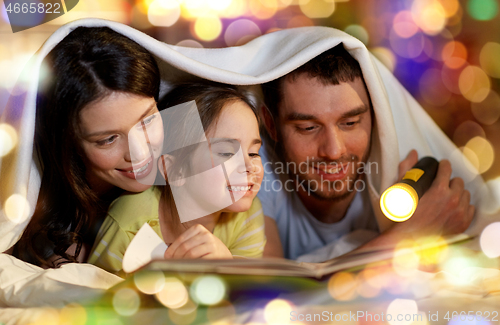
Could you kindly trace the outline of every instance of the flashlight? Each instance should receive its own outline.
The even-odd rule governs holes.
[[[380,199],[380,203],[381,209],[385,216],[389,219],[396,222],[402,222],[408,220],[413,214],[417,208],[418,202],[431,185],[436,175],[439,163],[434,157],[423,157],[406,173],[401,181],[385,190]]]

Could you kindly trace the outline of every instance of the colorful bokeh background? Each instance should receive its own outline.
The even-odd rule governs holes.
[[[126,0],[80,0],[77,6],[66,14],[45,24],[14,34],[10,28],[4,4],[1,5],[0,26],[0,113],[4,108],[8,97],[25,63],[41,45],[59,26],[79,18],[99,17],[127,24],[167,43],[195,47],[223,47],[243,44],[260,35],[282,29],[306,26],[328,26],[340,29],[358,38],[391,70],[428,112],[445,132],[461,149],[484,178],[491,179],[500,176],[500,141],[500,54],[500,0]],[[8,154],[12,142],[12,131],[5,125],[0,125],[0,155]]]
[[[500,177],[500,32],[500,0],[126,0],[80,0],[77,6],[66,14],[45,24],[14,34],[10,27],[4,5],[0,3],[0,116],[10,95],[16,95],[13,87],[26,63],[52,33],[63,24],[80,18],[95,17],[117,21],[131,26],[167,43],[195,47],[223,47],[243,44],[260,35],[282,29],[306,26],[328,26],[340,29],[360,39],[396,76],[464,153],[486,180]],[[322,283],[301,279],[287,279],[286,286],[297,291],[320,286],[336,302],[321,309],[344,313],[369,306],[373,312],[407,310],[414,314],[423,310],[432,313],[452,300],[439,298],[439,292],[463,287],[463,292],[483,297],[486,292],[500,292],[500,271],[485,277],[474,277],[478,266],[499,269],[499,259],[486,259],[500,256],[498,241],[500,222],[486,227],[481,239],[482,253],[455,246],[448,246],[442,238],[425,238],[420,241],[402,241],[395,249],[406,254],[398,254],[386,264],[372,264],[360,270],[337,273]],[[197,317],[216,323],[218,313],[235,316],[241,312],[230,302],[239,287],[235,285],[228,286],[230,277],[195,276],[190,280],[160,273],[138,273],[123,286],[109,292],[108,310],[71,304],[60,310],[46,309],[40,315],[38,324],[86,324],[103,323],[126,324],[130,322],[148,323],[143,314],[136,313],[147,297],[154,296],[156,305],[166,306],[159,312],[176,324],[195,324]],[[260,292],[262,313],[255,323],[287,323],[286,318],[295,307],[293,302],[269,296],[268,302]],[[7,155],[16,144],[16,133],[10,126],[0,123],[0,157]],[[237,279],[238,284],[282,292],[281,283],[275,279],[250,281],[247,276],[244,281]],[[421,276],[418,265],[445,272],[433,278]],[[468,310],[489,310],[492,299],[476,301]],[[436,300],[429,299],[428,304],[397,298],[426,296],[436,292]],[[434,248],[426,249],[431,241]],[[260,307],[249,304],[248,309]],[[198,309],[198,303],[207,307]]]

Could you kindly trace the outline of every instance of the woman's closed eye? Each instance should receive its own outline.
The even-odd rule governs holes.
[[[113,135],[109,137],[95,142],[100,146],[104,146],[109,145],[115,142],[118,137],[118,135]]]
[[[222,152],[217,154],[221,157],[228,158],[229,158],[235,155],[233,154],[235,153],[229,152]]]

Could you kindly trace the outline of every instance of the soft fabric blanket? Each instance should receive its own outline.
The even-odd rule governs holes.
[[[162,73],[162,92],[166,91],[170,82],[195,78],[203,78],[236,85],[257,85],[279,77],[293,70],[324,51],[342,42],[344,46],[360,64],[373,106],[375,117],[370,161],[378,163],[379,173],[369,175],[368,184],[373,207],[381,230],[388,228],[391,222],[382,215],[378,203],[381,192],[396,181],[399,163],[411,149],[416,149],[420,156],[431,155],[437,158],[452,160],[453,175],[464,178],[467,188],[472,194],[472,202],[481,206],[483,211],[496,211],[498,201],[490,196],[490,192],[480,177],[469,170],[461,153],[439,128],[416,101],[395,78],[366,48],[360,41],[338,30],[324,27],[307,27],[280,31],[264,35],[242,46],[219,49],[202,49],[177,47],[160,42],[141,32],[119,23],[97,19],[84,19],[67,24],[54,33],[30,61],[24,71],[29,77],[19,78],[28,82],[19,82],[17,95],[10,98],[0,122],[12,125],[18,132],[19,143],[11,153],[0,159],[0,204],[4,205],[5,201],[15,193],[27,199],[30,208],[15,220],[9,219],[4,209],[0,209],[0,252],[7,250],[16,243],[29,221],[36,203],[42,172],[34,158],[33,145],[36,94],[41,62],[50,50],[77,26],[108,26],[141,44],[157,57]],[[91,265],[74,264],[51,270],[43,270],[29,265],[10,256],[0,255],[0,305],[15,306],[37,306],[50,304],[60,306],[79,297],[90,297],[121,280],[117,277]],[[477,234],[485,222],[480,222],[470,228],[469,232]],[[487,221],[480,212],[477,217]]]

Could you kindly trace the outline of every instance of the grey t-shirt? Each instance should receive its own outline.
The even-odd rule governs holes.
[[[296,259],[302,255],[310,253],[320,248],[337,241],[343,236],[355,230],[366,229],[378,231],[378,228],[368,195],[367,189],[356,194],[343,219],[335,223],[324,223],[316,219],[305,207],[295,191],[289,191],[284,188],[283,181],[273,172],[264,148],[260,151],[264,168],[264,178],[258,196],[262,203],[264,215],[271,217],[276,221],[284,251],[285,258]]]

